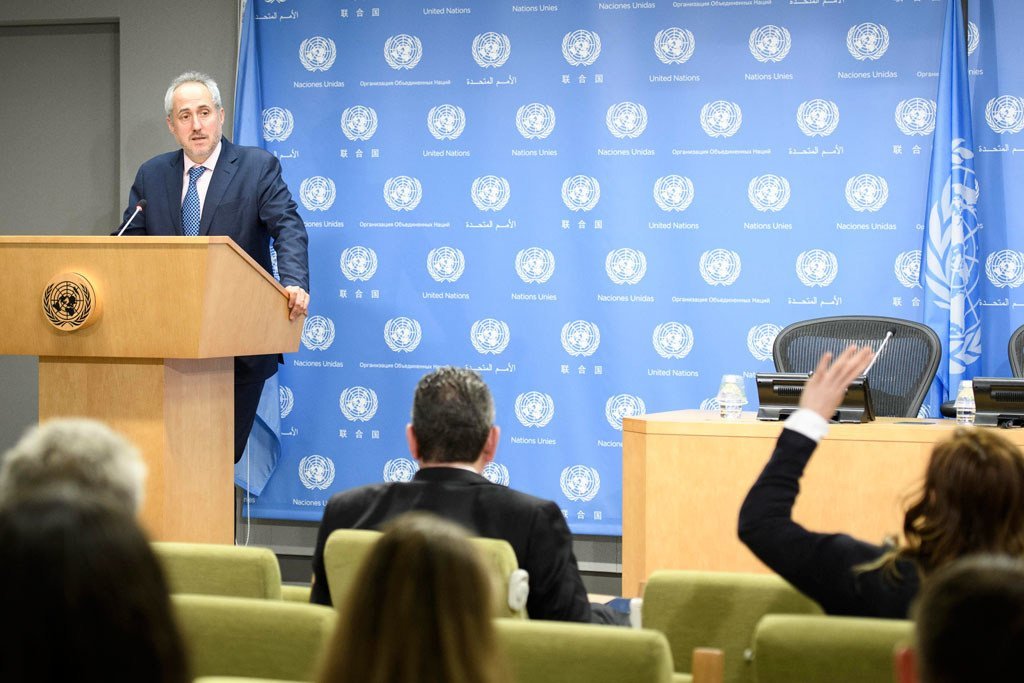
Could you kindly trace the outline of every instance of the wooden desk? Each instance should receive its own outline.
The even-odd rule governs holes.
[[[640,596],[642,583],[656,569],[687,569],[756,572],[770,571],[737,539],[738,511],[746,494],[770,456],[783,423],[757,421],[751,412],[739,420],[726,422],[713,413],[690,410],[668,412],[623,419],[623,596]],[[843,532],[879,544],[887,534],[897,534],[902,527],[903,503],[920,485],[932,445],[952,432],[954,421],[883,418],[871,423],[833,425],[807,466],[793,517],[811,530]],[[1024,430],[1006,430],[1000,433],[1024,448]]]

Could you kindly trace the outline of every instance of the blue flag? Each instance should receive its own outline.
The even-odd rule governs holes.
[[[977,208],[979,185],[974,170],[974,161],[971,108],[964,29],[960,0],[948,0],[939,72],[939,82],[922,255],[921,279],[924,290],[924,322],[937,332],[943,347],[939,368],[926,402],[931,415],[938,415],[938,404],[955,396],[960,381],[973,378],[980,366],[981,346]]]

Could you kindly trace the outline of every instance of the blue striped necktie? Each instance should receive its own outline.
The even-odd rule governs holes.
[[[187,190],[182,206],[182,228],[184,236],[199,236],[201,214],[197,183],[200,176],[205,172],[206,168],[202,166],[195,166],[188,170],[189,182]]]

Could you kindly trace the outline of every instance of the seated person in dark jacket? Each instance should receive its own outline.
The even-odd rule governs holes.
[[[413,510],[427,511],[464,526],[475,535],[509,541],[521,567],[529,573],[528,614],[530,618],[582,622],[618,621],[604,606],[590,606],[572,549],[572,537],[562,513],[554,502],[537,498],[488,481],[481,474],[485,466],[494,459],[500,431],[494,424],[494,404],[488,388],[476,372],[447,366],[422,377],[415,392],[411,423],[407,428],[408,449],[421,466],[411,482],[368,485],[334,495],[327,503],[314,552],[311,602],[331,605],[322,552],[330,532],[340,528],[377,529],[394,517]]]
[[[821,606],[828,614],[906,619],[921,578],[964,555],[980,552],[1001,553],[1019,557],[1024,555],[1024,458],[1019,449],[991,429],[960,429],[934,447],[922,489],[905,513],[902,545],[886,548],[839,533],[813,533],[792,520],[792,509],[799,490],[799,481],[818,441],[826,435],[829,419],[839,405],[850,382],[866,368],[872,355],[870,349],[848,347],[830,367],[831,354],[824,355],[802,393],[799,410],[788,418],[771,458],[743,502],[739,519],[739,537],[760,560]]]

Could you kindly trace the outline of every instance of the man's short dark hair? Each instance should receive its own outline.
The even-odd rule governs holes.
[[[488,387],[476,372],[463,368],[443,367],[426,375],[420,380],[415,393],[412,415],[412,428],[419,447],[419,457],[426,462],[474,462],[480,456],[494,422],[494,404]]]
[[[1024,652],[1024,561],[1004,556],[974,555],[957,561],[937,571],[926,580],[915,607],[916,637],[922,683],[972,683],[978,681],[1003,681],[1022,680],[1024,672],[1019,653]]]

